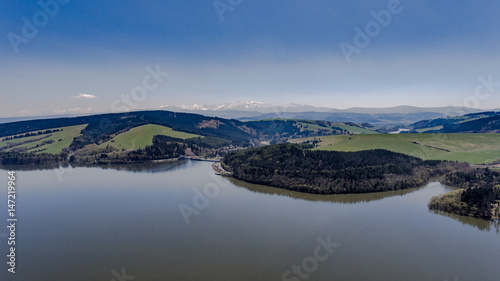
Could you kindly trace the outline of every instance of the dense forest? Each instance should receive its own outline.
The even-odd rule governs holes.
[[[462,188],[443,195],[433,197],[429,204],[429,208],[442,211],[463,215],[473,216],[483,218],[500,220],[500,173],[489,169],[463,168],[446,174],[444,181],[445,184]]]
[[[27,133],[6,137],[0,140],[2,141],[15,140],[13,139],[25,138],[29,137],[34,136],[44,135],[56,132],[62,131],[64,129],[56,129],[50,130],[51,129],[47,130],[35,132]]]
[[[223,167],[232,173],[235,178],[253,183],[268,185],[291,190],[320,194],[355,193],[375,192],[404,189],[423,185],[434,175],[442,173],[445,168],[441,165],[441,161],[427,161],[403,154],[382,150],[374,150],[354,152],[317,151],[302,149],[300,145],[288,144],[282,144],[235,152],[226,156],[223,160]]]
[[[219,148],[230,145],[231,141],[213,137],[194,138],[186,139],[185,140],[161,135],[156,135],[153,140],[153,145],[142,149],[131,151],[126,158],[129,161],[143,161],[163,159],[176,158],[186,154],[186,149],[189,149],[193,154],[200,155],[205,155],[214,157],[221,153],[218,149]]]
[[[37,154],[34,152],[0,152],[0,164],[7,165],[18,165],[18,164],[22,165],[35,164],[39,165],[64,163],[67,162],[68,154],[69,153],[65,152],[58,154],[39,153]]]

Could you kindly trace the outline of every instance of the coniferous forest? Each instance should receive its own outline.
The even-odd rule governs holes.
[[[488,219],[500,220],[500,173],[489,169],[462,168],[445,175],[444,183],[453,186],[461,188],[443,195],[433,197],[428,206],[432,209],[454,213],[460,215],[473,216]]]

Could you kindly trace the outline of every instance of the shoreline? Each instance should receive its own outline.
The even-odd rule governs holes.
[[[223,176],[232,177],[233,173],[226,170],[222,167],[221,161],[219,161],[213,164],[212,163],[212,168],[213,168],[217,176],[218,175]]]

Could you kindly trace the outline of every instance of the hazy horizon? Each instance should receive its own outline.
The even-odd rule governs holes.
[[[71,111],[61,112],[42,112],[38,114],[30,115],[8,116],[0,116],[0,119],[19,118],[60,117],[69,116],[73,117],[90,115],[114,113],[123,113],[128,112],[161,110],[170,111],[175,111],[166,106],[161,106],[157,108],[142,108],[120,111],[106,111],[98,112],[100,111],[78,112]],[[429,107],[421,107],[409,105],[403,105],[387,107],[360,107],[338,108],[316,106],[304,104],[299,104],[293,103],[286,105],[282,105],[272,104],[276,107],[283,107],[285,108],[291,105],[302,106],[309,106],[321,108],[327,108],[333,110],[332,114],[337,110],[350,112],[348,111],[352,109],[371,109],[375,110],[380,109],[389,109],[403,107],[414,107],[420,109],[445,108],[449,107],[464,108],[464,114],[472,112],[474,110],[485,111],[498,111],[500,108],[478,108],[457,106]],[[173,105],[171,106],[181,109],[176,112],[194,112],[197,114],[203,114],[203,111],[213,112],[218,110],[206,109],[202,110],[200,109],[182,108],[182,106],[190,107],[193,105],[179,105],[177,106]],[[267,112],[256,109],[248,109],[247,112],[260,112],[264,114]],[[269,112],[281,113],[288,111],[271,111]],[[245,111],[239,109],[236,111]]]

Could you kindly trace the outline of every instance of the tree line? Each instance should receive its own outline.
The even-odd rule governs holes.
[[[41,131],[35,132],[22,134],[20,135],[16,135],[3,138],[2,141],[14,140],[15,139],[24,138],[34,136],[43,135],[61,131],[64,129],[54,129],[50,130],[50,129],[48,130]]]

